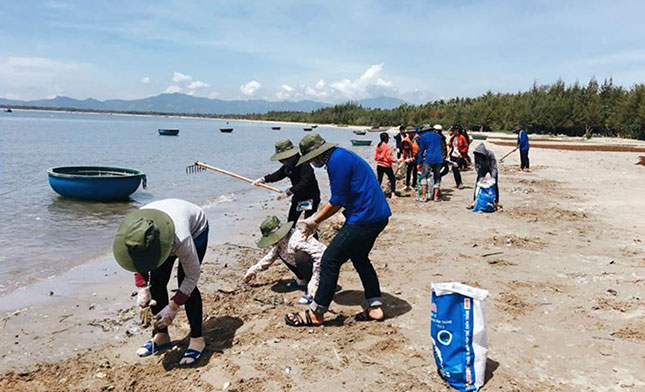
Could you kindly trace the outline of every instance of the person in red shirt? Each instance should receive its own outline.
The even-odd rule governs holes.
[[[408,131],[406,135],[402,141],[402,153],[403,162],[407,163],[406,176],[406,185],[405,190],[410,191],[410,179],[412,176],[412,188],[417,188],[417,175],[416,171],[417,167],[416,161],[416,157],[419,148],[414,139],[415,133],[413,129]]]
[[[396,198],[396,178],[392,167],[393,163],[398,163],[399,161],[392,156],[392,151],[388,144],[389,140],[389,136],[387,132],[380,133],[380,141],[376,148],[374,159],[377,163],[377,176],[379,185],[381,185],[384,174],[387,175],[390,183],[391,198]]]

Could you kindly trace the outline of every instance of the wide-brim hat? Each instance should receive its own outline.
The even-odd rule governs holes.
[[[260,229],[262,233],[262,238],[257,242],[257,246],[261,248],[269,247],[277,243],[285,237],[293,227],[294,222],[281,223],[279,219],[275,216],[269,216],[264,220],[260,226]]]
[[[145,273],[156,269],[169,257],[174,244],[175,228],[172,219],[165,213],[159,210],[144,208],[128,214],[121,223],[116,234],[113,245],[113,253],[118,264],[127,271]]]
[[[323,153],[337,146],[337,144],[333,143],[326,142],[319,134],[315,133],[304,136],[299,143],[300,151],[302,156],[296,165],[300,165],[309,161]]]
[[[425,132],[433,130],[433,127],[431,125],[427,124],[423,124],[420,129],[419,132]]]
[[[271,161],[277,161],[290,158],[298,154],[299,150],[294,146],[291,140],[285,139],[287,140],[278,141],[275,145],[275,153],[270,158]]]

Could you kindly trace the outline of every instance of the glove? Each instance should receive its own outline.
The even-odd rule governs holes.
[[[139,306],[138,311],[140,322],[143,327],[148,327],[152,323],[153,317],[151,307],[156,305],[157,304],[155,300],[151,300],[149,304],[149,306],[144,307],[140,307]]]
[[[245,275],[244,277],[244,281],[247,283],[254,279],[257,273],[256,272],[253,268],[249,268],[249,269]]]
[[[148,286],[139,289],[137,296],[137,305],[141,308],[149,307],[151,299],[151,295],[150,290]]]
[[[317,229],[318,228],[318,224],[314,221],[314,217],[313,216],[309,218],[302,221],[303,225],[304,225],[303,230],[304,237],[307,238],[313,234]]]
[[[254,186],[258,186],[260,184],[264,184],[266,182],[264,178],[264,176],[253,181],[252,184]]]
[[[173,321],[177,313],[179,308],[174,308],[169,304],[162,309],[156,316],[155,314],[155,320],[154,327],[158,329],[165,328],[169,326]]]

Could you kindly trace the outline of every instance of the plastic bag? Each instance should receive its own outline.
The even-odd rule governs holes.
[[[432,283],[431,319],[430,332],[435,360],[440,376],[454,388],[463,392],[477,391],[484,383],[488,347],[487,343],[485,301],[489,291],[468,286],[460,283]]]
[[[473,212],[493,212],[496,210],[495,205],[496,196],[495,179],[488,174],[477,182],[476,195],[476,199],[475,204],[473,208]]]

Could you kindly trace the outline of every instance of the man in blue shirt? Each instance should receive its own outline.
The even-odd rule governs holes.
[[[438,133],[430,131],[433,129],[428,125],[424,125],[421,130],[419,141],[418,139],[419,150],[417,154],[417,164],[423,164],[420,182],[422,187],[421,196],[417,201],[423,202],[427,202],[427,195],[430,175],[432,174],[433,180],[433,200],[438,203],[440,195],[441,171],[444,161],[442,154],[441,136]]]
[[[521,166],[520,170],[525,171],[529,171],[530,166],[529,163],[529,141],[527,133],[525,130],[522,129],[517,131],[518,135],[517,144],[520,152],[520,156]]]
[[[296,312],[285,315],[286,324],[292,326],[319,326],[324,322],[324,315],[328,310],[335,292],[341,266],[350,258],[358,273],[364,288],[367,305],[366,310],[356,315],[358,321],[380,320],[384,318],[381,293],[377,275],[368,256],[378,236],[387,225],[391,212],[382,190],[377,181],[373,171],[367,162],[354,153],[327,142],[319,135],[314,133],[306,136],[299,142],[302,155],[298,164],[309,162],[316,168],[327,167],[331,191],[331,198],[325,207],[313,217],[307,219],[303,222],[305,235],[310,235],[315,231],[319,224],[344,208],[345,223],[332,240],[322,258],[319,286],[309,310],[302,312]]]

